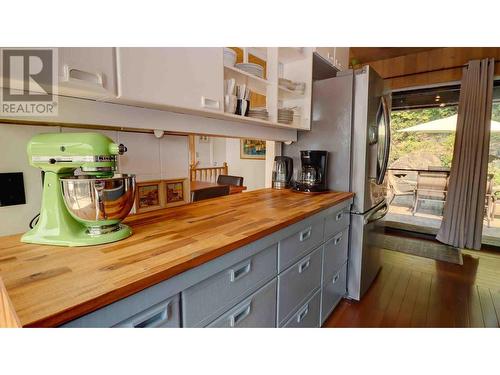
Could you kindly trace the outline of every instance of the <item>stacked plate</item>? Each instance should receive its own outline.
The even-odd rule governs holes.
[[[260,65],[252,63],[239,63],[235,65],[238,69],[242,70],[250,74],[254,75],[258,77],[263,78],[263,67]]]
[[[269,115],[267,109],[265,108],[252,108],[254,109],[250,109],[248,113],[248,117],[257,118],[263,120],[267,120],[269,119]]]
[[[303,94],[305,90],[305,83],[303,82],[295,82],[287,79],[281,78],[279,78],[279,86],[283,87],[287,89],[295,92],[298,94]]]
[[[234,67],[235,63],[236,63],[237,55],[235,51],[229,48],[224,48],[223,56],[223,60],[224,66]]]
[[[282,109],[278,109],[278,121],[279,123],[290,124],[293,122],[294,115],[294,111],[292,109],[284,108],[280,108]]]

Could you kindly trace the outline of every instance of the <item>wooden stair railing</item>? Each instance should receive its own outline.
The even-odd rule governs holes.
[[[16,328],[21,327],[21,325],[14,308],[1,278],[0,279],[0,328]]]
[[[198,181],[211,182],[215,183],[219,175],[228,175],[228,167],[225,161],[222,166],[218,167],[214,167],[196,168],[196,165],[191,165],[190,170],[190,181]]]

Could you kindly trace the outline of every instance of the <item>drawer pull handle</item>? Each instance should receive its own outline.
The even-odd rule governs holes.
[[[85,71],[80,69],[73,68],[65,64],[64,69],[64,80],[67,81],[74,80],[91,83],[99,86],[103,86],[103,79],[101,74],[94,72]]]
[[[341,242],[342,238],[342,234],[341,234],[335,238],[334,241],[334,245],[338,245]]]
[[[338,221],[342,218],[343,214],[343,212],[340,212],[336,214],[335,219],[337,221]]]
[[[307,269],[310,265],[310,258],[307,258],[306,260],[299,264],[298,268],[299,274],[300,274]]]
[[[160,306],[160,309],[156,309],[152,311],[147,311],[146,313],[142,314],[131,321],[127,324],[123,325],[123,327],[136,328],[144,328],[157,327],[161,322],[170,320],[170,307],[171,301],[166,304]]]
[[[300,233],[300,242],[303,242],[307,240],[311,237],[312,228],[310,227]]]
[[[203,108],[214,109],[219,109],[220,107],[220,103],[218,100],[212,99],[202,96],[201,99],[201,105]]]
[[[302,310],[302,311],[297,314],[297,323],[298,323],[302,322],[307,315],[309,311],[309,304],[307,304]]]
[[[334,284],[339,280],[340,275],[338,274],[336,275],[335,275],[332,281],[333,285]]]
[[[248,304],[244,306],[239,310],[230,316],[230,327],[235,327],[242,321],[247,317],[248,317],[251,311],[251,302],[248,303]]]
[[[240,279],[251,272],[251,262],[249,261],[248,263],[239,268],[230,270],[230,282],[234,282]]]

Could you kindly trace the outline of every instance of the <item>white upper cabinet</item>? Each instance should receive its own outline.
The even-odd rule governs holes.
[[[335,47],[335,56],[334,60],[335,62],[334,66],[338,68],[340,71],[348,69],[349,65],[349,47]]]
[[[340,71],[348,69],[349,63],[349,47],[316,47],[314,51],[317,54],[334,67]]]
[[[104,48],[92,47],[78,48],[73,47],[69,48],[58,48],[59,95],[101,100],[105,100],[109,98],[116,97],[117,93],[116,73],[115,52],[115,48]]]
[[[160,108],[166,106],[202,110],[223,111],[223,48],[117,48],[118,94],[115,101],[121,103]]]

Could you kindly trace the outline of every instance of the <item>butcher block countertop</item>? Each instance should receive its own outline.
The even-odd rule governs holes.
[[[238,194],[207,200],[183,206],[129,216],[125,222],[132,227],[134,234],[125,240],[109,244],[84,247],[64,247],[20,243],[20,235],[0,237],[0,275],[22,326],[56,326],[81,316],[218,257],[352,197],[352,193],[331,192],[313,195],[296,193],[286,190],[263,189],[242,194]]]

